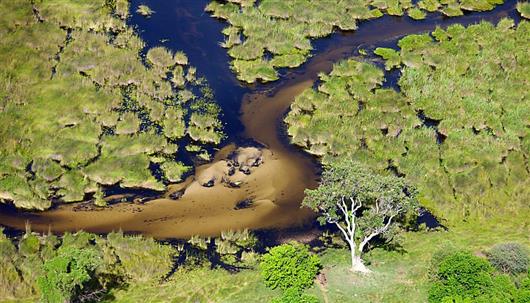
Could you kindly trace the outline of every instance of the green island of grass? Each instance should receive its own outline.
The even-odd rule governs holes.
[[[222,31],[226,38],[220,45],[228,49],[228,53],[233,60],[231,65],[239,80],[250,83],[260,80],[264,82],[278,80],[277,69],[287,67],[292,68],[302,65],[312,53],[311,39],[328,36],[336,29],[354,31],[360,21],[381,17],[385,14],[395,16],[402,16],[406,14],[411,18],[417,20],[425,18],[427,13],[439,12],[448,17],[461,16],[466,11],[489,11],[505,1],[502,0],[422,0],[415,3],[410,0],[380,0],[346,1],[339,0],[325,1],[295,0],[282,1],[274,0],[262,0],[257,3],[253,0],[229,0],[225,2],[213,1],[205,8],[214,17],[225,20],[230,24]]]
[[[163,47],[153,47],[143,56],[144,43],[125,22],[129,12],[129,4],[127,0],[105,1],[65,1],[61,0],[39,1],[3,1],[0,5],[3,15],[0,23],[0,102],[0,202],[13,202],[16,207],[42,210],[50,207],[52,200],[67,202],[82,201],[91,193],[100,193],[103,186],[118,185],[125,188],[142,188],[162,191],[167,183],[180,181],[182,174],[189,170],[176,155],[181,142],[189,139],[200,155],[207,153],[203,146],[220,143],[222,138],[219,108],[213,101],[213,95],[203,78],[197,78],[195,67],[189,67],[186,55],[181,52],[173,53]],[[159,166],[164,175],[157,179],[151,172],[154,165]],[[191,91],[200,91],[210,93],[197,95]]]
[[[528,214],[528,201],[530,185],[530,97],[528,87],[530,64],[528,60],[528,38],[530,34],[530,23],[523,20],[516,27],[511,19],[503,19],[496,26],[486,22],[467,27],[452,25],[445,30],[438,28],[431,33],[409,35],[398,41],[398,50],[379,48],[374,52],[385,59],[386,69],[400,68],[399,91],[392,88],[383,88],[384,72],[373,64],[351,59],[336,64],[331,73],[320,77],[321,82],[317,89],[308,89],[296,98],[285,121],[289,125],[288,132],[293,142],[311,153],[322,157],[323,163],[329,163],[335,156],[355,159],[380,171],[392,172],[405,177],[418,185],[421,204],[452,223],[463,220],[482,219],[503,215]]]

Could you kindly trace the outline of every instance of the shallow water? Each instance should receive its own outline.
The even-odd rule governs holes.
[[[385,17],[361,23],[355,32],[342,32],[314,42],[314,56],[301,67],[294,70],[282,70],[282,79],[271,84],[244,85],[236,80],[229,68],[229,59],[226,53],[218,44],[223,38],[221,31],[225,24],[212,18],[202,11],[208,1],[143,1],[132,1],[134,9],[140,2],[148,5],[156,12],[150,19],[135,15],[130,20],[149,47],[163,45],[174,50],[184,50],[188,55],[191,64],[197,67],[199,73],[207,78],[223,111],[228,137],[222,149],[217,152],[213,162],[196,168],[196,178],[191,177],[181,184],[172,185],[164,197],[141,203],[119,203],[100,209],[89,207],[84,204],[62,205],[46,212],[36,213],[18,211],[8,206],[0,206],[0,223],[7,226],[22,229],[28,220],[33,230],[61,232],[81,229],[93,232],[104,233],[119,229],[151,235],[160,238],[188,237],[195,234],[216,235],[222,230],[245,228],[277,228],[298,227],[310,224],[314,215],[309,211],[300,207],[304,189],[316,186],[319,170],[316,160],[290,145],[283,130],[282,119],[294,97],[316,81],[320,72],[330,72],[333,63],[358,54],[359,49],[372,49],[379,46],[394,47],[397,40],[404,35],[434,30],[436,26],[444,27],[454,23],[470,24],[485,20],[496,22],[503,17],[511,17],[519,21],[515,8],[516,1],[509,1],[490,12],[468,14],[457,18],[447,18],[433,13],[426,20],[414,21],[407,17]],[[238,188],[231,188],[219,183],[212,187],[202,187],[196,179],[206,173],[217,172],[219,165],[239,146],[258,146],[263,149],[263,164],[253,168],[251,175],[237,174],[244,183]],[[387,74],[386,86],[395,86],[400,74]],[[249,207],[236,209],[235,205],[247,198],[251,201]],[[185,191],[179,199],[171,199],[172,193]]]

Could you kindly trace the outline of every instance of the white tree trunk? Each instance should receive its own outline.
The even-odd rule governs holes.
[[[356,256],[354,251],[353,249],[351,254],[352,256],[352,260],[351,271],[355,272],[359,272],[367,274],[367,273],[371,273],[371,270],[366,267],[363,262],[360,256]]]
[[[355,272],[368,273],[372,272],[363,264],[361,257],[362,251],[362,247],[357,248],[358,246],[355,240],[356,223],[355,218],[355,213],[361,206],[361,204],[356,202],[354,199],[350,198],[351,205],[349,207],[345,202],[343,198],[337,205],[341,212],[343,213],[345,221],[345,226],[338,222],[334,222],[339,229],[342,233],[347,243],[349,244],[351,256],[351,271]],[[357,250],[360,254],[356,255]]]

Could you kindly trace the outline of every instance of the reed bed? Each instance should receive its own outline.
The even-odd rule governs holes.
[[[301,146],[311,153],[321,156],[324,163],[328,163],[337,157],[351,157],[382,171],[406,176],[419,186],[422,204],[453,224],[466,220],[483,220],[501,213],[508,216],[527,212],[530,183],[530,130],[530,94],[528,90],[528,78],[530,67],[527,54],[530,23],[523,20],[516,27],[511,19],[503,19],[496,25],[485,22],[465,28],[461,25],[453,25],[444,30],[439,28],[431,33],[407,36],[399,41],[397,50],[378,48],[374,53],[386,60],[386,69],[400,68],[402,76],[399,81],[400,92],[387,88],[381,88],[384,73],[372,64],[353,59],[337,63],[330,74],[321,76],[319,88],[306,90],[296,98],[286,119],[292,142]]]

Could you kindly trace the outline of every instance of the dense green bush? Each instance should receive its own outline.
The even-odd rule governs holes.
[[[66,247],[60,250],[59,255],[48,261],[44,264],[44,275],[38,279],[37,283],[41,294],[41,301],[48,303],[68,302],[82,291],[86,283],[93,279],[95,270],[101,263],[101,259],[97,251],[93,249],[80,249],[72,247]]]
[[[433,303],[466,302],[512,302],[516,289],[512,280],[507,275],[496,275],[492,266],[487,260],[473,255],[468,252],[463,252],[459,251],[447,256],[439,263],[438,269],[434,278],[434,282],[429,290],[429,302]]]
[[[450,242],[444,242],[432,255],[431,260],[429,268],[429,273],[433,278],[437,275],[440,264],[444,259],[458,252],[458,249]]]
[[[0,2],[0,9],[3,13],[0,23],[0,100],[0,187],[0,202],[12,202],[16,207],[42,210],[51,207],[51,200],[66,202],[83,201],[88,194],[93,195],[97,206],[104,206],[102,187],[119,184],[122,188],[145,188],[162,191],[168,183],[181,181],[181,177],[189,168],[183,165],[178,146],[189,144],[198,147],[193,156],[208,154],[204,145],[218,144],[222,138],[222,125],[219,119],[220,109],[213,100],[213,94],[202,93],[208,89],[206,82],[195,76],[195,68],[188,66],[187,58],[180,52],[174,53],[162,47],[153,47],[146,55],[147,67],[139,55],[145,44],[126,23],[129,5],[127,0],[104,0],[82,1],[67,0],[27,1],[14,0]],[[155,163],[161,166],[162,179],[156,178],[150,168]]]
[[[279,79],[278,69],[287,67],[291,68],[299,66],[307,60],[312,49],[311,40],[327,36],[333,33],[335,29],[348,30],[356,30],[358,22],[374,18],[378,18],[384,15],[402,16],[406,14],[413,19],[424,19],[427,13],[438,11],[448,17],[464,15],[462,10],[482,11],[490,10],[503,1],[493,0],[442,1],[434,0],[413,1],[409,0],[380,0],[376,1],[366,0],[345,1],[341,0],[314,1],[308,0],[272,0],[252,1],[231,0],[227,1],[213,0],[206,8],[214,17],[226,20],[229,25],[222,31],[226,38],[220,45],[229,49],[228,53],[232,60],[232,68],[240,80],[251,83],[259,79],[265,82]],[[528,7],[520,4],[520,10],[528,13]]]
[[[450,226],[465,221],[514,216],[527,217],[530,191],[530,174],[525,168],[530,154],[530,124],[530,95],[527,84],[530,65],[528,59],[528,37],[530,33],[530,22],[522,21],[517,24],[512,19],[502,19],[496,26],[486,21],[466,27],[459,24],[450,25],[445,29],[438,28],[430,33],[408,35],[397,42],[398,49],[378,48],[374,52],[384,58],[387,69],[398,68],[401,73],[398,90],[384,86],[385,76],[383,70],[370,63],[352,59],[336,63],[330,73],[320,75],[320,81],[297,96],[285,121],[289,126],[287,130],[293,143],[322,158],[323,164],[331,164],[336,158],[348,158],[362,163],[379,172],[395,171],[417,186],[421,204],[436,215],[447,220],[445,224]]]
[[[140,236],[127,236],[120,232],[110,234],[105,237],[81,231],[76,233],[66,233],[61,237],[50,235],[41,235],[29,231],[17,241],[8,239],[0,231],[0,298],[32,298],[40,294],[45,302],[61,302],[69,300],[71,296],[86,295],[86,290],[90,290],[91,296],[100,296],[108,289],[124,283],[149,283],[158,282],[172,270],[177,252],[173,246],[161,244],[153,239]],[[90,281],[90,287],[81,293],[81,287]]]
[[[516,303],[530,303],[530,272],[529,272],[527,277],[521,281],[520,286],[519,284],[519,289],[516,291],[514,301]]]
[[[125,236],[120,232],[118,233],[111,233],[107,236],[107,240],[105,244],[108,248],[108,253],[115,258],[125,274],[125,278],[130,281],[135,281],[144,283],[149,282],[158,282],[170,272],[173,266],[174,260],[173,260],[177,253],[173,247],[169,245],[164,245],[157,242],[153,239],[140,236]]]
[[[527,249],[522,245],[518,243],[502,243],[494,246],[487,254],[488,259],[492,265],[500,271],[509,274],[516,274],[528,271],[529,263],[529,258]]]
[[[307,246],[293,242],[288,244],[283,244],[270,249],[268,253],[264,255],[260,264],[260,268],[261,274],[267,286],[273,289],[279,288],[283,290],[286,290],[291,288],[300,291],[312,285],[315,277],[321,266],[320,259],[315,255],[310,253]]]

